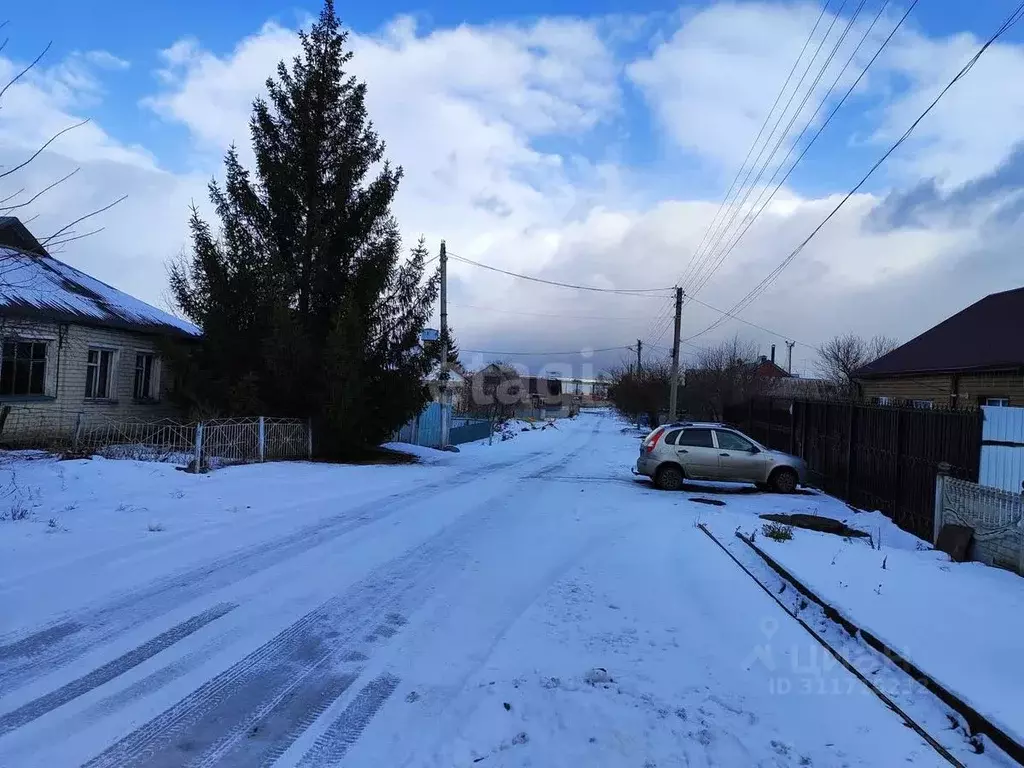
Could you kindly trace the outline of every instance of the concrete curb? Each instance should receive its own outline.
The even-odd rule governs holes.
[[[829,619],[841,625],[852,636],[859,634],[870,647],[882,654],[945,704],[962,716],[973,734],[983,734],[1015,761],[1024,765],[1024,746],[987,718],[872,633],[859,626],[797,579],[785,568],[750,540],[737,532],[736,536],[755,552],[770,567],[803,595],[821,607]]]

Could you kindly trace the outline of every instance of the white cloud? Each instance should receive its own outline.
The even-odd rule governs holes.
[[[609,161],[594,147],[595,129],[622,121],[625,61],[616,55],[607,20],[543,19],[530,23],[424,30],[402,16],[375,34],[352,35],[352,72],[368,83],[368,109],[394,161],[406,169],[395,210],[408,242],[425,233],[434,249],[443,237],[452,252],[519,272],[590,285],[627,288],[671,285],[683,271],[718,203],[687,198],[686,178],[678,178],[678,194],[646,205],[629,167]],[[295,30],[268,23],[221,56],[205,50],[203,40],[181,39],[165,49],[156,91],[141,107],[188,130],[196,175],[168,173],[146,148],[127,146],[95,124],[72,132],[31,168],[30,189],[80,163],[80,175],[42,200],[36,224],[43,233],[125,191],[131,198],[99,221],[108,231],[70,246],[64,258],[150,301],[158,298],[164,287],[163,262],[185,244],[188,201],[204,203],[206,175],[218,172],[223,151],[234,141],[247,153],[249,108],[278,62],[297,51]],[[1024,265],[1015,255],[1020,226],[934,216],[923,226],[890,231],[864,225],[878,198],[857,195],[743,316],[811,345],[844,330],[908,337],[987,292],[1024,283]],[[729,172],[738,165],[818,12],[813,7],[722,3],[686,18],[628,72],[673,140]],[[487,272],[451,261],[451,320],[465,349],[575,349],[614,346],[649,336],[668,300],[560,290]],[[85,79],[69,78],[66,68],[41,71],[5,96],[0,118],[3,163],[86,112],[91,99],[106,98],[102,74],[117,64],[83,58],[74,63]],[[729,307],[786,256],[836,204],[834,194],[815,199],[784,189],[698,297],[721,308]],[[982,122],[959,113],[941,114],[901,158],[905,174],[949,168],[948,179],[974,178],[1001,162],[1023,131],[1010,96]],[[938,61],[969,39],[931,40],[916,32],[899,39],[873,87],[906,81],[889,107],[876,113],[877,141],[884,140],[944,72]],[[684,314],[684,337],[716,320],[715,312],[691,303]],[[767,346],[776,339],[731,321],[708,336],[709,341],[739,332]],[[999,50],[999,65],[1014,72],[1020,50]],[[633,40],[644,25],[633,19],[621,35]],[[0,58],[0,77],[13,65]],[[810,352],[797,348],[798,367]]]

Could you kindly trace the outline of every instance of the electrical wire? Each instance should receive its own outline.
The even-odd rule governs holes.
[[[852,93],[882,52],[898,31],[919,1],[913,0],[904,13],[859,74],[830,112],[781,179],[768,196],[762,200],[767,187],[762,192],[754,203],[751,210],[740,224],[742,228],[731,242],[721,252],[710,271],[702,278],[701,282],[691,288],[692,293],[698,292],[710,280],[727,257],[734,250],[750,228],[782,187],[827,126]],[[784,166],[806,132],[826,103],[842,76],[850,65],[890,2],[885,0],[858,44],[842,69],[833,82],[832,86],[798,136],[768,183],[770,186],[779,170]]]
[[[769,155],[753,180],[747,187],[742,199],[733,207],[729,219],[716,235],[716,238],[706,251],[695,276],[700,277],[705,267],[712,261],[716,250],[725,238],[740,212],[744,209],[750,196],[759,186],[761,180],[788,137],[793,126],[800,115],[854,24],[865,4],[866,0],[860,1],[802,98],[799,105],[793,112],[785,128],[779,135]],[[815,56],[828,38],[846,4],[845,0],[819,44]],[[696,281],[684,285],[688,293],[696,293],[694,287]],[[776,168],[772,175],[771,179],[775,178],[785,161],[783,160]],[[801,136],[810,124],[813,115],[807,122]],[[828,99],[832,92],[831,88],[823,100]],[[805,74],[811,69],[810,62]],[[795,90],[790,102],[796,95]],[[803,83],[803,77],[797,87]]]
[[[587,355],[604,352],[619,350],[627,350],[635,348],[628,345],[619,346],[586,350],[560,351],[502,351],[471,349],[461,350],[459,352],[502,356],[550,356],[573,355]]]
[[[787,88],[817,29],[827,9],[830,0],[826,0],[822,5],[817,18],[772,105],[765,117],[758,132],[725,195],[720,203],[712,220],[704,231],[702,238],[692,255],[689,263],[680,278],[679,283],[684,283],[697,255],[703,247],[712,229],[718,222],[719,218],[754,150],[757,146],[774,112]],[[770,139],[770,135],[766,139],[766,145]]]
[[[660,288],[625,289],[616,289],[567,283],[516,273],[453,254],[449,252],[448,257],[463,263],[472,265],[492,271],[521,279],[549,285],[579,290],[654,298],[664,298],[661,296],[650,296],[650,294],[672,290],[672,287]]]
[[[541,313],[528,312],[508,310],[492,307],[449,302],[449,307],[455,307],[487,311],[499,313],[535,317],[566,319],[611,320],[623,321],[634,320],[647,320],[645,316],[638,315],[632,316],[620,316],[584,315]]]
[[[730,315],[740,312],[761,295],[778,277],[781,273],[835,215],[860,189],[874,173],[906,140],[914,130],[952,88],[957,83],[966,76],[985,52],[1001,37],[1020,20],[1024,12],[1024,1],[1022,1],[972,57],[944,87],[935,98],[896,141],[871,167],[858,182],[800,244],[756,286],[728,311]],[[725,319],[720,319],[697,334],[687,337],[688,342],[695,339],[719,326]]]
[[[731,224],[737,212],[742,206],[770,163],[775,150],[761,163],[764,154],[800,90],[825,42],[829,37],[848,0],[843,1],[807,63],[797,83],[771,129],[754,161],[747,169],[745,176],[737,189],[736,196],[727,209],[726,218],[712,232],[708,247],[712,247]],[[707,247],[704,254],[696,256],[696,264],[698,268],[707,253]],[[753,182],[750,181],[755,168],[760,168]],[[680,284],[686,285],[688,281],[680,280]],[[827,9],[828,1],[826,0],[823,10]],[[785,138],[785,132],[778,137]]]

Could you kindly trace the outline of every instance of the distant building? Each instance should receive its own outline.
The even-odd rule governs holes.
[[[1024,406],[1024,335],[1021,331],[1021,320],[1024,316],[1024,287],[989,295],[859,370],[856,375],[863,397],[878,404],[909,404],[924,408],[939,407],[967,408],[985,405]]]

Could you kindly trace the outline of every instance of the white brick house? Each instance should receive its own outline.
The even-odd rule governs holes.
[[[167,397],[171,374],[161,357],[161,341],[170,338],[186,341],[200,337],[201,330],[188,323],[97,280],[49,255],[16,218],[0,218],[0,407],[5,406],[4,425],[0,425],[0,443],[19,427],[16,419],[7,420],[6,414],[32,411],[35,431],[52,416],[54,429],[67,422],[69,414],[115,418],[157,418],[175,413]]]

